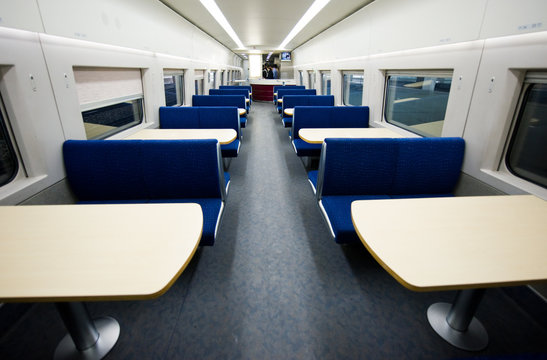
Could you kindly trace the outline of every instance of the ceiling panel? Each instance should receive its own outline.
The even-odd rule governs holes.
[[[274,52],[313,2],[313,0],[278,0],[274,1],[256,0],[216,0],[217,4],[238,36],[248,50],[238,50],[236,44],[209,13],[199,0],[159,0],[169,7],[233,51],[239,53],[247,53],[253,49],[261,50],[263,53]],[[321,11],[287,46],[288,50],[292,50],[374,0],[331,0]]]

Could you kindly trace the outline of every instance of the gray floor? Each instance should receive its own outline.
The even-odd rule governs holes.
[[[304,165],[295,155],[289,142],[287,129],[282,128],[280,119],[272,104],[254,102],[244,136],[240,156],[231,162],[229,170],[232,178],[224,217],[215,246],[201,249],[173,287],[163,297],[150,301],[97,302],[88,304],[93,316],[111,315],[119,320],[122,329],[119,341],[107,359],[436,359],[469,358],[479,356],[547,353],[547,331],[524,312],[500,289],[489,289],[479,308],[478,316],[489,332],[490,344],[484,352],[472,353],[456,349],[436,335],[427,322],[425,312],[432,302],[453,300],[454,292],[417,293],[407,290],[390,277],[360,245],[342,247],[334,243],[321,216],[308,183]],[[65,332],[53,304],[36,304],[0,342],[0,359],[49,359],[57,343]]]

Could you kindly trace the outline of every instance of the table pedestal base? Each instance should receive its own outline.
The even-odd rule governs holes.
[[[484,349],[488,343],[488,335],[484,327],[474,316],[480,302],[486,289],[469,289],[458,291],[453,304],[441,303],[432,304],[428,309],[427,314],[430,324],[433,328],[440,336],[451,344],[461,349],[472,351],[478,351]]]
[[[99,360],[106,356],[116,343],[119,337],[120,331],[119,323],[113,318],[109,317],[104,317],[93,320],[91,319],[84,303],[56,303],[58,310],[69,332],[61,341],[56,348],[54,356],[54,360]]]

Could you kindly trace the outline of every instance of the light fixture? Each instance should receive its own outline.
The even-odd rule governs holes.
[[[272,56],[273,52],[270,52],[267,56],[266,61],[269,61],[270,57]]]
[[[297,23],[280,45],[278,46],[278,50],[283,50],[288,43],[309,23],[330,0],[315,0],[314,2],[302,17]]]
[[[237,45],[241,49],[245,49],[245,47],[231,26],[218,6],[214,0],[199,0],[203,5],[227,33]]]

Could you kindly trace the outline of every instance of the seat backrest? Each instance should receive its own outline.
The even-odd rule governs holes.
[[[463,160],[465,144],[464,139],[455,137],[449,138],[409,138],[397,139],[398,151],[397,167],[391,193],[392,195],[411,194],[435,194],[452,193],[459,179]]]
[[[210,89],[209,91],[209,95],[242,95],[246,97],[247,98],[249,98],[249,90],[245,89]]]
[[[279,85],[273,87],[273,91],[274,93],[281,89],[295,89],[293,90],[300,89],[305,89],[305,86],[299,85],[301,86],[295,85]]]
[[[68,140],[63,145],[63,153],[68,182],[78,199],[84,201],[135,200],[210,198],[225,198],[224,175],[220,155],[220,148],[217,140],[208,139],[206,140]]]
[[[318,174],[317,195],[319,200],[322,196],[361,195],[421,195],[448,194],[453,192],[460,175],[465,145],[463,138],[407,138],[381,139],[326,139],[323,145]]]
[[[316,95],[316,90],[314,89],[279,89],[277,92],[277,97],[278,99],[282,99],[285,95]]]
[[[160,128],[167,129],[187,129],[198,128],[200,127],[199,114],[199,107],[189,107],[167,106],[163,106],[159,108],[159,118]]]
[[[192,106],[234,106],[242,109],[246,109],[246,103],[244,95],[192,95]]]
[[[299,139],[298,131],[303,128],[350,128],[352,127],[367,128],[369,123],[369,108],[366,106],[296,106],[294,109],[291,136],[295,139]]]
[[[220,84],[219,89],[246,89],[250,91],[250,92],[252,91],[252,87],[249,85],[221,85]]]
[[[193,128],[212,129],[221,129],[230,128],[235,130],[240,138],[240,122],[237,108],[233,107],[220,107],[160,107],[159,115],[160,128],[165,129],[189,129]]]
[[[287,108],[293,108],[297,106],[334,106],[334,95],[285,95],[283,98],[283,110]]]

